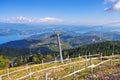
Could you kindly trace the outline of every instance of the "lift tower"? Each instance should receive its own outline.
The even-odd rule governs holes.
[[[49,37],[57,37],[57,41],[59,50],[60,56],[60,62],[63,62],[62,50],[61,46],[60,37],[62,34],[60,33],[56,33],[51,36]]]

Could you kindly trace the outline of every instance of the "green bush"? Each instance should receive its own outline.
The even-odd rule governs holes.
[[[2,56],[0,56],[0,69],[3,69],[8,67],[9,63],[9,59],[6,58]]]

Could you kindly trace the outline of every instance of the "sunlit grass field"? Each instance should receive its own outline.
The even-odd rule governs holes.
[[[26,65],[18,67],[3,69],[5,70],[0,70],[0,74],[3,75],[2,78],[2,80],[9,80],[7,79],[16,80],[44,80],[45,76],[46,73],[48,78],[48,79],[52,79],[55,80],[60,79],[64,76],[72,73],[73,72],[84,68],[90,66],[90,60],[88,56],[86,61],[84,56],[79,58],[74,58],[66,60],[63,63],[56,61],[40,64],[29,64],[27,67]],[[113,73],[111,72],[116,72],[116,68],[114,67],[119,66],[120,66],[120,60],[116,60],[116,59],[120,59],[120,56],[118,55],[117,55],[113,58],[112,65],[111,67],[110,62],[111,61],[106,62],[100,66],[98,67],[93,68],[93,74],[92,74],[94,78],[97,78],[101,77],[96,75],[101,73],[98,73],[104,71],[104,73],[108,75],[111,74]],[[74,75],[64,78],[63,80],[72,80],[74,78],[75,80],[79,79],[77,80],[84,80],[84,78],[92,78],[89,76],[91,76],[90,72],[90,68],[86,68],[86,69],[82,71],[77,73]],[[96,65],[97,64],[101,62],[99,58],[97,57],[93,57],[91,58],[92,60],[92,64]],[[110,58],[109,56],[105,56],[105,60],[111,59]],[[115,60],[117,61],[114,61]]]

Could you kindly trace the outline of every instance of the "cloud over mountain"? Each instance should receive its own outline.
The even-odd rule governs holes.
[[[52,17],[38,18],[39,19],[35,18],[30,18],[22,16],[18,16],[20,17],[7,18],[1,18],[0,21],[3,22],[16,23],[41,23],[54,22],[62,22],[64,20],[57,18]]]
[[[46,17],[41,19],[38,21],[43,22],[59,22],[63,21],[63,20],[56,18],[48,17]]]

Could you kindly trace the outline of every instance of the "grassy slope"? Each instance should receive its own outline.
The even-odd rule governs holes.
[[[78,62],[78,64],[77,61],[85,60],[82,58],[75,58],[77,59],[72,59],[72,62],[76,62],[76,63],[74,63],[67,65],[59,67],[56,67],[55,70],[54,74],[50,74],[49,77],[54,77],[54,79],[56,79],[60,77],[68,74],[72,72],[73,72],[73,67],[75,67],[75,71],[80,69],[84,68],[85,64],[85,62]],[[12,80],[14,80],[15,79],[26,75],[29,74],[30,71],[33,72],[41,70],[43,70],[43,71],[42,71],[38,73],[33,74],[32,77],[37,77],[35,76],[43,75],[43,74],[46,70],[45,71],[43,69],[52,67],[52,66],[56,66],[63,65],[70,62],[68,62],[68,61],[63,63],[55,62],[57,63],[51,62],[53,63],[44,64],[44,66],[38,64],[28,65],[31,66],[37,65],[37,66],[29,68],[27,73],[27,69],[23,70],[19,71],[21,72],[10,74],[10,78],[12,78]],[[77,74],[76,79],[78,77],[82,79],[83,79],[84,76],[89,74],[89,69],[85,71],[84,71],[81,73],[79,74],[81,75]],[[19,66],[21,67],[17,67],[9,69],[10,73],[12,71],[19,70],[27,67],[25,66]],[[2,70],[0,70],[0,74],[7,73],[8,70],[6,69]],[[47,71],[47,73],[53,73],[54,68],[53,70],[53,68],[49,69]],[[100,62],[99,60],[93,60],[93,63],[96,64]],[[94,70],[95,74],[98,74],[99,70],[97,70],[98,68]],[[112,71],[109,69],[110,68],[103,67],[102,69],[106,68],[106,71],[108,69],[109,70],[111,71],[107,71],[110,72]],[[7,76],[3,77],[3,80],[6,80],[7,78]],[[116,65],[120,64],[120,63],[115,63],[115,65]],[[116,58],[120,58],[120,56],[118,55],[119,57]],[[86,64],[89,65],[89,62]],[[42,79],[43,78],[39,79],[42,80]],[[108,74],[110,73],[105,73]],[[69,78],[71,78],[70,76]]]

